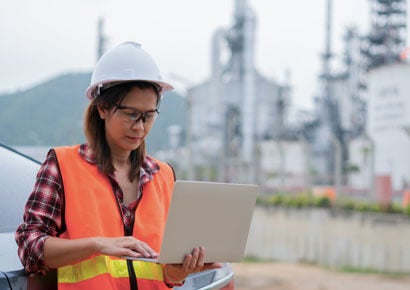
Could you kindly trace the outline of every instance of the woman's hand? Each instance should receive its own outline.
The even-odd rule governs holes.
[[[187,254],[184,259],[183,264],[169,264],[165,265],[164,270],[164,276],[165,282],[170,283],[180,283],[184,281],[186,277],[190,274],[212,269],[221,268],[223,265],[216,263],[204,263],[205,257],[205,247],[198,247],[194,248],[191,254]]]
[[[100,237],[94,237],[72,240],[53,237],[49,237],[45,240],[44,249],[44,257],[45,265],[50,268],[56,268],[76,262],[95,254],[100,254],[119,257],[129,256],[134,257],[156,258],[159,255],[145,243],[132,237],[116,237],[112,238]]]
[[[127,256],[136,258],[140,257],[149,258],[156,258],[158,255],[148,244],[133,237],[129,236],[125,237],[121,237],[109,238],[99,237],[95,238],[97,249],[97,251],[101,254],[112,256],[122,257]]]

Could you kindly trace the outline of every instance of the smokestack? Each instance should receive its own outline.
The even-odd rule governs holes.
[[[105,35],[104,34],[104,18],[100,17],[98,21],[98,28],[97,34],[98,32],[97,47],[97,61],[99,60],[104,53],[105,51],[105,45],[107,40]]]

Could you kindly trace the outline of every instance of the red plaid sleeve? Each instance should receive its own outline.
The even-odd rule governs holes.
[[[48,270],[43,261],[43,251],[45,239],[49,236],[57,236],[61,233],[62,213],[63,198],[61,177],[58,167],[56,156],[54,151],[50,150],[45,160],[37,174],[37,178],[33,189],[26,204],[23,223],[16,230],[15,238],[18,245],[18,255],[25,268],[28,273],[44,272]]]

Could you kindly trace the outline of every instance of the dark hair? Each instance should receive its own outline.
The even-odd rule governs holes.
[[[89,105],[85,113],[84,124],[85,135],[91,149],[94,152],[97,164],[102,172],[106,174],[112,174],[115,170],[112,162],[110,149],[105,136],[105,122],[100,117],[98,110],[99,107],[106,110],[109,110],[122,102],[130,90],[135,87],[143,90],[150,89],[154,90],[157,96],[157,106],[158,108],[161,96],[161,90],[159,86],[153,83],[144,81],[136,81],[132,82],[121,83],[103,90],[101,91],[99,96],[93,99]],[[140,168],[145,157],[146,152],[145,147],[145,141],[136,149],[132,151],[130,155],[131,168],[128,176],[130,181],[139,176]]]

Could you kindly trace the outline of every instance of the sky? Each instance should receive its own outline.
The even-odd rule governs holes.
[[[107,49],[128,40],[139,42],[156,60],[163,74],[180,89],[200,83],[210,76],[210,57],[212,34],[219,28],[229,28],[233,22],[233,14],[234,0],[119,0],[115,1],[101,0],[73,0],[67,1],[45,0],[2,0],[2,7],[0,11],[0,93],[12,92],[30,87],[62,73],[91,71],[96,61],[97,39],[97,22],[100,17],[104,18],[105,34],[108,38]],[[310,107],[318,88],[317,79],[321,69],[320,55],[324,49],[326,0],[288,0],[284,1],[270,0],[248,0],[249,5],[254,9],[257,18],[255,52],[255,61],[257,69],[266,77],[282,83],[288,70],[293,89],[292,101],[295,106]],[[368,32],[370,23],[369,10],[369,0],[333,0],[332,47],[337,58],[343,51],[343,37],[346,27],[355,25],[361,35]]]

